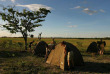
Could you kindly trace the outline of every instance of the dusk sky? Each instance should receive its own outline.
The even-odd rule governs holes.
[[[39,9],[40,8],[46,8],[50,10],[52,12],[50,13],[49,13],[45,19],[45,21],[41,23],[43,25],[40,27],[36,28],[34,32],[31,33],[32,35],[33,33],[36,38],[41,31],[42,33],[42,37],[110,37],[110,0],[0,0],[0,11],[2,11],[2,6],[6,6],[13,5],[13,6],[15,5],[17,10],[22,11],[24,9],[30,10],[31,11],[35,11]],[[19,33],[15,34],[12,34],[7,31],[0,28],[0,37],[3,36],[12,36],[10,37],[17,36],[23,36]],[[0,19],[0,24],[4,24],[5,22]]]

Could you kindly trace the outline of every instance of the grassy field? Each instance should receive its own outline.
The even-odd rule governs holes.
[[[90,43],[94,41],[98,41],[100,39],[56,39],[54,40],[58,43],[62,41],[66,41],[71,43],[75,45],[80,51],[83,57],[85,64],[85,66],[79,67],[75,67],[74,70],[70,71],[64,71],[59,68],[60,67],[50,65],[45,63],[45,61],[43,57],[38,57],[29,52],[20,52],[24,50],[24,40],[21,38],[0,38],[0,74],[39,74],[37,73],[42,74],[55,74],[59,73],[64,74],[72,74],[70,73],[77,74],[103,74],[101,73],[106,74],[110,74],[110,40],[105,40],[107,45],[106,44],[105,51],[104,55],[96,55],[92,56],[90,53],[86,53],[86,50]],[[28,41],[28,43],[33,40],[35,40],[35,42],[33,46],[33,50],[35,48],[35,44],[39,41],[35,38],[29,38]],[[52,39],[44,38],[42,40],[47,42],[48,44],[51,43]]]

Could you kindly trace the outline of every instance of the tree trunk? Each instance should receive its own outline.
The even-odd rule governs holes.
[[[24,38],[25,42],[25,51],[27,51],[27,36]]]

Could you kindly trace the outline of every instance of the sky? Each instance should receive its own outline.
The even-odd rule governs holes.
[[[110,37],[110,7],[110,0],[0,0],[0,11],[2,11],[2,6],[10,6],[8,5],[16,6],[16,9],[20,11],[23,11],[21,10],[26,9],[30,11],[35,11],[39,9],[40,8],[46,8],[52,12],[50,13],[49,13],[45,19],[45,21],[41,23],[43,25],[40,27],[36,28],[34,32],[33,32],[29,34],[34,34],[35,37],[37,37],[39,33],[43,32],[42,33],[42,37],[76,37],[94,38],[95,37]],[[20,33],[12,34],[5,30],[1,28],[0,29],[0,37],[5,36],[15,37],[22,36]],[[0,24],[4,24],[5,22],[0,19]]]

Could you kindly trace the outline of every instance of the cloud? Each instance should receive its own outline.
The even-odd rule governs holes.
[[[0,0],[1,1],[7,1],[5,0]]]
[[[77,25],[70,25],[67,27],[73,28],[77,27]]]
[[[21,33],[13,34],[6,30],[1,30],[0,33],[0,37],[22,37]]]
[[[17,6],[26,7],[33,11],[36,11],[40,8],[45,8],[49,10],[53,9],[52,8],[45,5],[39,4],[35,4],[23,5],[19,5],[21,4],[15,6]]]
[[[93,10],[88,7],[78,6],[75,7],[70,9],[81,9],[82,11],[83,12],[89,15],[92,15],[96,13],[100,12],[104,13],[106,11],[102,9],[98,10]]]
[[[15,1],[16,0],[12,0],[10,1],[14,3]]]
[[[78,6],[74,7],[74,9],[78,9],[82,7],[81,6]]]
[[[106,11],[102,9],[98,10],[103,13]]]
[[[9,0],[14,3],[16,1],[14,0]],[[0,0],[1,1],[7,1],[5,0]]]
[[[89,8],[85,8],[84,10],[83,8],[83,12],[89,14],[90,15],[94,15],[92,14],[96,13],[98,12],[95,10],[90,10]]]
[[[77,9],[86,8],[82,6],[77,6],[73,8],[69,8],[72,9]]]

